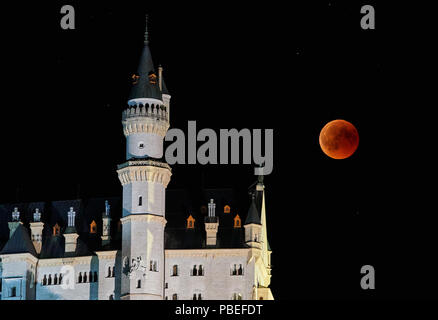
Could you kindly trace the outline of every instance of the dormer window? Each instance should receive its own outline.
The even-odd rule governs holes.
[[[195,220],[191,214],[187,219],[187,229],[194,229],[194,224]]]
[[[90,225],[90,233],[92,234],[96,234],[97,232],[97,225],[95,221],[93,220]]]
[[[237,213],[234,219],[234,228],[240,228],[241,226],[241,220],[239,215]]]
[[[60,226],[56,223],[54,227],[53,228],[53,235],[56,236],[60,235]]]

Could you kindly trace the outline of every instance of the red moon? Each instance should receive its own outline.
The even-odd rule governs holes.
[[[357,129],[350,122],[343,120],[334,120],[326,124],[320,132],[319,141],[322,151],[328,156],[334,159],[344,159],[350,157],[356,150],[358,146],[359,142],[359,135]]]

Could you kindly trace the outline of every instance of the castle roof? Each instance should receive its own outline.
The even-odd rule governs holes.
[[[65,240],[62,234],[66,232],[67,222],[67,214],[71,207],[76,213],[76,220],[75,227],[79,236],[74,256],[82,256],[93,255],[93,252],[101,250],[117,250],[121,248],[121,234],[118,225],[121,215],[121,200],[118,196],[111,198],[98,198],[69,200],[46,202],[0,204],[0,241],[7,241],[9,233],[7,222],[10,221],[13,208],[17,207],[21,213],[20,220],[24,223],[5,246],[4,250],[9,253],[23,251],[29,252],[36,255],[33,245],[29,238],[29,229],[24,226],[33,221],[32,215],[36,208],[40,209],[42,222],[44,222],[43,241],[40,258],[56,258],[65,257]],[[207,215],[207,207],[209,200],[213,199],[216,205],[215,217],[218,217],[219,223],[216,248],[245,248],[244,229],[240,227],[234,227],[234,219],[237,213],[243,220],[245,216],[244,209],[247,202],[239,203],[235,191],[229,188],[216,188],[214,189],[204,189],[192,192],[186,189],[166,189],[166,217],[167,223],[165,229],[165,249],[195,249],[206,248],[206,236],[204,220]],[[111,227],[111,243],[103,248],[100,236],[102,231],[102,214],[105,210],[105,200],[110,205]],[[261,195],[257,192],[251,204],[246,221],[260,221]],[[193,229],[187,229],[187,219],[190,214],[195,220]],[[94,220],[97,224],[97,234],[90,233],[90,223]],[[53,227],[57,223],[61,228],[61,235],[53,235]],[[224,206],[231,207],[230,213],[226,210]]]
[[[29,253],[36,257],[37,255],[36,251],[27,231],[25,227],[21,224],[19,224],[15,231],[5,245],[0,253],[1,254],[24,253]]]

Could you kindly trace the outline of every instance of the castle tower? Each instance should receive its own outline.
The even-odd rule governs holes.
[[[159,70],[159,78],[154,68],[149,47],[149,40],[146,20],[146,28],[144,45],[137,73],[132,76],[132,88],[128,104],[122,116],[123,129],[127,142],[126,162],[118,166],[118,175],[123,188],[122,251],[121,299],[140,300],[162,300],[164,291],[164,230],[166,222],[165,217],[165,191],[171,176],[171,170],[168,164],[161,160],[163,156],[163,140],[169,127],[168,111],[170,98],[165,87],[162,77],[162,69]]]
[[[33,222],[30,222],[31,236],[31,238],[37,254],[40,254],[42,246],[42,232],[44,227],[44,223],[42,222],[41,221],[41,213],[38,208],[36,208],[34,213],[33,214]]]

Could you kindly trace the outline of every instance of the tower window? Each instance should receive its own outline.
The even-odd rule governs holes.
[[[197,300],[197,295],[196,294],[197,293],[193,294],[193,300]]]
[[[47,278],[45,274],[44,277],[42,281],[42,285],[44,286],[47,285]]]
[[[172,276],[178,276],[178,265],[173,265]]]
[[[57,285],[58,283],[58,278],[57,274],[55,274],[54,279],[54,285]]]
[[[193,276],[197,276],[198,275],[197,270],[197,268],[195,264],[192,270],[192,274]]]
[[[142,196],[139,196],[138,201],[138,206],[142,206]]]
[[[202,265],[199,265],[198,274],[199,276],[203,276],[203,269]]]
[[[82,274],[83,273],[79,272],[78,279],[78,283],[82,283],[83,278],[82,280]]]
[[[49,275],[48,280],[48,285],[51,285],[52,283],[52,279],[51,275]]]
[[[87,274],[88,273],[84,272],[83,281],[83,283],[87,283]]]
[[[200,292],[198,295],[198,300],[202,300],[202,297]]]

